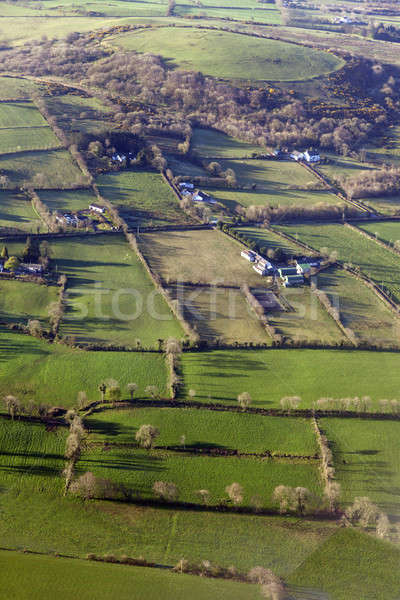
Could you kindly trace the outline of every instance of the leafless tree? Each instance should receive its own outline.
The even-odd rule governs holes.
[[[133,402],[133,397],[136,392],[138,388],[138,384],[132,382],[127,384],[127,390],[130,395],[131,402],[132,400]]]
[[[83,409],[87,406],[88,400],[87,395],[85,391],[79,391],[77,397],[77,401],[79,409]]]
[[[243,411],[247,409],[246,408],[250,406],[252,400],[251,395],[247,392],[242,392],[242,393],[238,395],[237,399],[240,406],[243,410]]]
[[[225,488],[225,490],[229,498],[233,503],[234,505],[238,505],[242,503],[243,501],[243,487],[238,483],[235,483],[235,482]]]
[[[201,490],[197,490],[196,493],[201,499],[204,505],[206,506],[209,504],[210,500],[210,494],[209,490],[205,489],[199,489]]]
[[[135,438],[138,442],[140,446],[147,449],[151,449],[153,445],[154,441],[160,434],[159,430],[155,427],[149,424],[145,424],[140,427],[136,433]]]
[[[156,496],[166,501],[171,502],[175,501],[178,497],[178,489],[176,485],[171,482],[158,481],[153,484],[153,490]]]

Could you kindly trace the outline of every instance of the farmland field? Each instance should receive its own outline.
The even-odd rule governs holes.
[[[247,302],[243,293],[239,289],[227,288],[204,287],[178,284],[169,288],[172,297],[181,304],[185,318],[195,327],[202,340],[212,341],[217,339],[226,343],[242,342],[263,343],[269,343],[270,339],[258,318]]]
[[[46,121],[33,103],[25,102],[26,103],[20,102],[12,103],[0,103],[0,129],[20,128],[48,126]]]
[[[400,445],[399,441],[400,423],[388,421],[376,421],[372,426],[360,420],[322,419],[320,423],[322,428],[332,445],[336,467],[336,476],[342,487],[342,501],[347,504],[351,504],[355,497],[367,496],[391,517],[400,517],[400,500],[398,492],[400,485]]]
[[[340,261],[347,262],[360,267],[362,272],[366,274],[379,285],[383,284],[396,301],[400,301],[400,257],[395,256],[391,251],[381,247],[354,231],[341,225],[324,225],[299,225],[291,227],[279,226],[279,230],[293,235],[297,235],[299,240],[304,242],[317,250],[327,248],[329,252],[336,251]]]
[[[352,329],[358,338],[371,344],[389,344],[398,345],[400,322],[379,298],[369,288],[342,269],[331,269],[322,271],[315,278],[318,288],[326,292],[330,298],[333,305],[339,309],[341,321],[347,327]]]
[[[146,233],[141,235],[138,241],[142,251],[149,262],[152,269],[160,274],[165,281],[201,283],[221,283],[239,286],[245,283],[252,285],[259,285],[264,279],[253,271],[250,263],[241,257],[240,253],[243,247],[220,232],[207,230],[201,231],[193,231]],[[179,254],[179,262],[175,259]]]
[[[9,154],[26,151],[37,150],[44,150],[58,148],[63,146],[53,132],[50,127],[41,126],[39,127],[21,127],[8,129],[4,128],[0,129],[0,154]]]
[[[28,319],[39,319],[44,326],[48,326],[48,308],[51,303],[57,301],[57,286],[52,286],[40,285],[35,283],[27,282],[21,282],[13,280],[0,280],[0,321],[7,322],[21,322],[27,325]]]
[[[225,487],[234,482],[240,482],[244,489],[244,506],[249,506],[251,497],[259,495],[265,508],[276,508],[276,503],[271,497],[275,488],[279,485],[301,486],[306,487],[315,495],[321,495],[321,488],[318,463],[291,462],[268,459],[225,457],[189,456],[163,451],[153,451],[108,447],[106,453],[100,448],[92,448],[84,453],[78,464],[80,474],[90,470],[97,476],[122,484],[132,491],[134,498],[154,498],[153,485],[156,481],[166,481],[175,483],[179,491],[178,502],[202,503],[196,491],[200,489],[207,489],[210,493],[209,505],[217,505],[226,497]]]
[[[358,226],[363,230],[364,230],[371,235],[391,246],[398,240],[400,239],[400,223],[387,221],[388,222],[377,222],[372,224],[366,223],[362,223]]]
[[[42,228],[42,223],[38,216],[34,211],[30,200],[29,200],[24,196],[16,193],[1,191],[0,194],[0,228],[29,232],[35,231],[36,233],[38,227]]]
[[[278,406],[281,397],[297,395],[302,398],[301,408],[310,407],[319,397],[332,397],[341,398],[368,395],[374,400],[382,398],[397,398],[400,381],[398,370],[400,363],[400,357],[397,353],[336,350],[286,349],[280,350],[244,350],[185,353],[182,359],[182,366],[186,392],[191,388],[197,390],[196,400],[206,402],[217,401],[226,404],[237,404],[237,394],[245,391],[251,393],[253,406],[270,408]],[[385,375],[386,371],[391,373],[390,378]]]
[[[314,455],[317,451],[316,439],[309,420],[300,418],[262,417],[256,415],[191,409],[157,408],[131,408],[133,409],[108,410],[97,412],[89,417],[85,422],[94,439],[118,443],[133,443],[137,429],[144,423],[150,423],[159,429],[160,437],[156,439],[156,446],[177,446],[183,449],[206,448],[204,447],[237,450],[242,453],[262,453],[268,450],[272,452],[299,455]],[[184,446],[181,440],[183,434],[185,437]]]
[[[64,335],[76,336],[78,340],[89,342],[97,341],[135,346],[138,339],[145,346],[154,346],[157,339],[161,337],[165,339],[171,336],[182,337],[182,330],[160,293],[155,289],[151,280],[139,260],[133,253],[123,237],[93,238],[81,236],[70,240],[57,240],[51,245],[59,272],[66,274],[68,279],[68,303],[61,330]]]
[[[123,212],[127,211],[131,219],[137,221],[137,224],[142,226],[186,223],[190,220],[179,207],[178,201],[169,187],[163,180],[159,173],[147,170],[138,170],[107,174],[99,177],[97,182],[102,195],[110,201]]]
[[[0,169],[10,180],[8,187],[15,188],[27,183],[34,184],[36,188],[59,188],[64,189],[73,187],[77,185],[82,185],[82,173],[72,160],[69,153],[63,150],[55,150],[53,151],[41,151],[25,153],[23,152],[13,155],[5,157],[0,157]]]
[[[72,594],[82,600],[91,600],[94,594],[100,593],[103,600],[113,600],[116,596],[121,600],[131,600],[133,587],[137,596],[145,595],[148,600],[158,600],[161,594],[164,600],[183,600],[189,596],[195,600],[208,600],[211,594],[217,593],[220,600],[228,600],[233,597],[239,600],[259,600],[259,586],[227,581],[220,581],[183,574],[177,574],[155,569],[81,561],[65,558],[57,558],[50,556],[27,555],[0,551],[0,576],[8,578],[7,591],[8,598],[18,598],[22,600],[41,600],[49,595],[60,600],[69,600]]]
[[[311,252],[303,248],[295,243],[285,239],[272,230],[259,227],[251,227],[246,226],[234,229],[242,234],[246,238],[256,242],[259,248],[273,249],[274,251],[281,250],[289,257],[304,256],[308,256],[312,254]]]
[[[57,190],[48,191],[44,190],[39,193],[40,198],[49,209],[52,212],[56,211],[63,212],[61,211],[73,212],[87,209],[90,203],[96,202],[96,198],[92,190],[79,189],[81,190],[65,190],[61,191]]]
[[[68,94],[64,96],[47,98],[46,103],[49,111],[57,120],[58,125],[63,129],[69,131],[79,131],[96,134],[95,133],[113,129],[115,125],[109,118],[110,108],[95,98],[87,98]]]
[[[249,156],[252,152],[261,152],[262,148],[233,138],[216,130],[206,129],[194,129],[191,144],[191,150],[203,158],[209,157],[214,158],[241,158],[245,156]]]
[[[197,70],[214,77],[286,81],[308,79],[337,70],[343,65],[342,61],[327,53],[274,40],[262,39],[219,31],[210,31],[193,28],[162,28],[160,29],[140,31],[113,37],[113,42],[125,49],[160,54],[173,65],[185,69]]]
[[[37,90],[37,86],[34,82],[20,78],[4,77],[0,77],[0,100],[7,100],[24,99],[29,98],[31,94]]]
[[[166,394],[166,367],[162,355],[142,353],[112,352],[86,352],[70,349],[58,344],[51,345],[27,335],[20,334],[1,329],[0,334],[0,353],[2,369],[0,388],[0,395],[14,394],[23,402],[47,403],[67,407],[76,406],[78,392],[82,390],[86,392],[89,401],[100,400],[98,385],[105,379],[113,378],[120,382],[122,390],[122,397],[127,398],[128,394],[125,388],[127,383],[134,382],[138,383],[138,397],[145,397],[145,388],[149,385],[156,385],[161,394]]]

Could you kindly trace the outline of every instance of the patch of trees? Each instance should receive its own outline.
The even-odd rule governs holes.
[[[382,23],[379,23],[373,32],[373,38],[379,40],[389,41],[391,42],[400,43],[400,29],[392,25],[386,25]]]
[[[245,217],[248,221],[259,222],[281,222],[297,220],[339,221],[349,218],[360,216],[360,210],[356,207],[344,203],[335,205],[331,205],[321,202],[308,206],[290,206],[252,205],[246,208],[241,206],[236,206],[236,212]]]
[[[395,167],[387,167],[382,169],[367,171],[353,177],[341,177],[339,180],[341,186],[349,199],[357,198],[374,197],[397,195],[400,191],[400,169]]]

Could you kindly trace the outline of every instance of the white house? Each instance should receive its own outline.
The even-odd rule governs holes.
[[[180,183],[179,184],[179,188],[182,190],[194,190],[194,184],[189,182],[182,182]]]
[[[106,211],[105,207],[93,203],[89,205],[89,209],[94,212],[96,212],[100,214],[104,214]]]
[[[125,154],[121,154],[117,153],[112,155],[112,159],[113,161],[122,163],[127,158]]]
[[[214,204],[216,202],[215,199],[210,196],[204,192],[200,191],[196,191],[198,192],[194,192],[192,196],[192,200],[195,202],[206,202]]]
[[[311,271],[311,267],[310,264],[306,263],[298,263],[296,269],[297,267],[297,273],[303,275],[310,272]]]
[[[254,262],[255,260],[256,253],[250,250],[244,250],[241,252],[241,256],[250,262]]]
[[[319,162],[321,159],[320,155],[318,151],[311,149],[313,150],[306,150],[304,153],[304,158],[307,162],[312,163]]]
[[[29,263],[21,263],[20,265],[20,269],[31,273],[40,273],[44,270],[41,264]]]
[[[301,161],[305,159],[305,157],[304,153],[297,151],[295,151],[290,154],[290,158],[291,158],[296,161]]]

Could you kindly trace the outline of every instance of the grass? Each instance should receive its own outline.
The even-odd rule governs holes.
[[[48,306],[57,300],[57,288],[53,286],[40,285],[29,282],[21,282],[14,280],[0,280],[0,320],[4,322],[23,322],[25,325],[29,319],[37,319],[41,321],[44,326],[48,326]]]
[[[101,194],[121,209],[123,213],[127,213],[129,220],[136,221],[138,225],[146,226],[153,225],[160,225],[183,224],[191,222],[180,208],[178,201],[170,188],[163,180],[159,173],[148,170],[137,170],[135,171],[125,171],[103,175],[98,178],[98,183]]]
[[[194,129],[191,144],[191,150],[202,157],[221,158],[241,158],[245,156],[249,156],[252,152],[261,152],[262,148],[236,139],[218,131],[209,129]]]
[[[242,342],[263,343],[268,343],[270,339],[258,318],[249,306],[244,295],[239,289],[215,288],[184,285],[179,285],[170,288],[171,295],[181,303],[185,317],[197,331],[201,339],[213,342],[217,339],[226,343]]]
[[[45,204],[51,212],[57,211],[61,212],[65,211],[70,212],[75,212],[87,209],[90,204],[98,201],[91,190],[80,189],[82,190],[64,190],[40,191],[40,198]]]
[[[366,232],[389,245],[393,245],[396,241],[400,239],[400,224],[397,222],[392,222],[388,221],[386,222],[364,223],[358,225],[361,229],[366,231]]]
[[[237,395],[245,390],[251,394],[253,407],[278,407],[281,397],[297,395],[302,398],[301,408],[310,407],[319,397],[329,397],[342,398],[369,395],[373,400],[383,398],[397,398],[400,381],[400,375],[397,375],[400,357],[397,353],[379,352],[332,350],[291,349],[271,350],[220,351],[196,353],[185,353],[182,358],[182,366],[186,392],[191,388],[197,391],[196,400],[237,405]]]
[[[384,600],[397,600],[400,583],[399,573],[400,553],[399,549],[387,543],[353,529],[342,529],[333,535],[303,562],[289,579],[289,583],[309,589],[321,590],[336,600]]]
[[[10,154],[27,151],[52,149],[61,147],[62,145],[51,129],[50,127],[28,127],[26,128],[21,127],[9,129],[0,129],[0,154]]]
[[[39,127],[48,126],[46,121],[33,103],[27,102],[21,102],[15,103],[9,102],[11,103],[0,103],[0,129],[35,127]]]
[[[0,228],[15,230],[22,232],[36,232],[38,227],[42,228],[42,223],[38,216],[34,211],[30,200],[28,200],[26,196],[16,193],[1,191],[0,194]]]
[[[234,78],[257,80],[286,81],[308,79],[337,70],[344,64],[341,60],[327,53],[274,40],[262,39],[227,32],[203,30],[192,28],[164,28],[119,35],[113,38],[114,43],[127,50],[160,54],[172,65],[184,69],[200,71],[207,75],[229,79]]]
[[[384,285],[395,301],[400,301],[400,258],[395,256],[392,252],[381,247],[354,231],[341,225],[324,225],[300,225],[292,227],[281,226],[277,229],[293,235],[297,235],[299,240],[304,242],[316,249],[327,248],[331,251],[337,251],[339,260],[360,266],[361,270],[379,285]]]
[[[342,502],[346,504],[352,503],[355,497],[367,496],[392,518],[398,518],[400,514],[400,465],[399,422],[386,421],[375,421],[372,426],[360,420],[353,420],[323,419],[320,426],[326,434],[333,448],[336,471],[336,476],[342,487]]]
[[[156,385],[162,394],[166,394],[166,368],[163,356],[155,354],[119,352],[88,352],[73,350],[61,345],[51,345],[30,336],[3,330],[0,333],[0,359],[2,367],[0,395],[14,394],[24,403],[31,401],[67,407],[76,406],[77,393],[82,390],[86,392],[89,401],[100,400],[98,385],[105,379],[114,378],[121,383],[123,399],[129,397],[125,387],[128,382],[138,383],[138,397],[145,397],[145,388],[149,385]]]
[[[59,188],[63,189],[72,187],[82,183],[82,173],[78,167],[74,164],[68,152],[63,150],[55,150],[51,151],[21,152],[17,154],[5,157],[0,157],[0,171],[10,179],[10,187],[15,188],[27,183],[34,184],[36,188]],[[43,181],[39,181],[34,177],[39,174],[43,174]]]
[[[240,600],[259,600],[259,586],[242,584],[237,582],[208,579],[195,576],[176,574],[163,570],[81,561],[65,558],[59,558],[0,551],[0,573],[7,578],[7,598],[18,598],[22,600],[41,600],[45,598],[56,597],[60,600],[69,600],[72,594],[82,600],[91,600],[94,594],[101,594],[102,600],[111,600],[117,597],[121,600],[131,600],[133,587],[137,597],[145,597],[149,600],[158,600],[161,596],[167,600],[184,600],[189,595],[195,600],[207,600],[212,596],[227,600],[234,597]]]
[[[190,5],[188,1],[184,4],[178,4],[174,11],[174,15],[185,16],[206,16],[209,18],[219,18],[240,20],[261,22],[267,24],[281,24],[281,17],[280,12],[274,4],[269,4],[265,6],[260,5],[256,6],[254,2],[247,1],[245,6],[241,5],[237,2],[225,6],[225,2],[217,1],[207,0],[207,4],[202,6]]]
[[[3,100],[26,99],[34,92],[37,91],[37,85],[32,81],[20,78],[4,77],[0,77],[0,99]]]
[[[375,293],[361,282],[341,269],[334,268],[320,272],[316,278],[318,287],[328,293],[333,304],[338,307],[342,323],[353,330],[359,339],[370,344],[398,344],[398,332],[399,322],[383,302],[379,300]]]
[[[64,131],[71,132],[80,131],[93,134],[100,132],[112,130],[116,125],[109,119],[110,108],[103,104],[96,98],[87,98],[66,94],[68,95],[46,98],[46,104],[50,113],[57,119],[57,123]]]
[[[92,433],[96,440],[105,440],[117,443],[134,443],[136,430],[143,424],[150,423],[159,429],[160,435],[155,442],[157,446],[181,446],[181,435],[185,436],[185,448],[190,449],[208,447],[231,449],[236,449],[243,453],[262,453],[267,450],[281,454],[314,455],[317,451],[317,446],[310,422],[306,419],[292,419],[277,417],[263,417],[246,413],[242,414],[192,409],[154,408],[134,408],[121,410],[108,410],[95,413],[86,420],[86,426]]]
[[[311,254],[311,252],[303,248],[295,243],[280,236],[274,231],[269,229],[265,229],[258,227],[250,227],[247,226],[243,227],[234,228],[246,238],[255,241],[261,249],[263,247],[269,249],[276,250],[281,249],[288,257],[307,256]]]
[[[253,458],[189,456],[163,451],[151,451],[110,447],[105,453],[102,448],[91,448],[83,455],[78,464],[79,473],[90,471],[96,475],[124,485],[133,492],[134,497],[145,498],[154,498],[153,484],[158,481],[174,482],[177,486],[179,493],[178,501],[202,504],[196,490],[207,489],[210,493],[209,505],[217,505],[228,498],[224,488],[234,482],[238,482],[243,486],[244,494],[243,506],[250,506],[252,496],[260,495],[264,507],[269,509],[278,508],[272,496],[274,490],[278,485],[301,486],[306,487],[316,495],[321,495],[318,463],[313,464],[301,462],[293,463]]]
[[[150,278],[139,260],[131,250],[122,236],[114,236],[105,238],[81,236],[68,240],[57,240],[51,245],[59,272],[65,273],[68,278],[68,306],[62,323],[61,332],[65,335],[75,336],[79,341],[121,344],[135,346],[138,338],[144,346],[155,346],[157,338],[182,337],[182,330],[160,293],[156,290]]]
[[[192,231],[147,233],[141,235],[139,241],[141,249],[153,270],[159,273],[166,282],[171,281],[199,283],[221,283],[239,286],[245,283],[252,285],[259,285],[263,278],[254,272],[250,264],[239,255],[243,246],[218,231],[205,230],[201,231]]]

